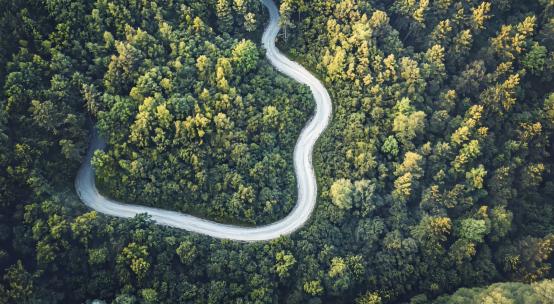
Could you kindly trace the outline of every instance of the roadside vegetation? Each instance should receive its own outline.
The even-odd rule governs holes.
[[[336,1],[286,0],[279,2],[284,31],[278,43],[324,80],[333,100],[334,118],[313,152],[320,194],[315,212],[306,226],[292,236],[258,244],[223,241],[153,224],[145,215],[127,221],[90,212],[70,194],[74,176],[84,156],[91,125],[95,124],[110,145],[93,158],[104,192],[125,201],[204,215],[209,219],[255,224],[271,222],[286,215],[297,200],[291,157],[295,141],[314,108],[309,90],[274,71],[264,59],[258,37],[267,18],[259,2],[252,0],[180,0],[130,1],[0,0],[0,303],[81,303],[99,298],[109,303],[466,303],[542,303],[552,299],[554,232],[552,137],[554,122],[554,3],[546,0]]]

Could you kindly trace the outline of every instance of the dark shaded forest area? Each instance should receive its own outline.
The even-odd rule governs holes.
[[[84,1],[56,0],[0,0],[0,303],[81,303],[100,298],[108,303],[380,303],[499,303],[548,303],[553,301],[554,189],[552,166],[554,114],[554,3],[550,0],[512,1],[449,0],[327,1],[289,0],[279,2],[282,21],[281,49],[320,77],[331,94],[334,110],[332,123],[317,145],[313,156],[320,196],[310,222],[295,234],[269,242],[247,243],[224,241],[156,225],[145,215],[127,221],[89,211],[74,194],[73,179],[84,156],[93,124],[108,141],[107,151],[95,153],[94,164],[102,191],[121,200],[201,215],[212,220],[251,224],[270,223],[286,215],[296,201],[296,186],[291,158],[296,138],[314,109],[310,90],[279,74],[265,61],[259,39],[268,15],[257,0],[106,0]]]

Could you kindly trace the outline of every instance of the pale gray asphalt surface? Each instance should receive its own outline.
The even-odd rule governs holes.
[[[94,172],[91,166],[91,160],[93,152],[104,147],[105,143],[96,136],[92,138],[87,157],[79,171],[75,181],[75,188],[80,198],[86,205],[100,213],[125,218],[130,218],[142,213],[148,213],[156,223],[218,238],[242,241],[262,241],[274,239],[284,235],[289,235],[303,226],[309,219],[315,207],[317,195],[317,185],[312,164],[312,152],[316,141],[328,125],[332,111],[332,106],[330,96],[322,83],[303,67],[285,57],[275,46],[275,39],[279,31],[279,12],[272,0],[261,0],[269,12],[270,20],[263,34],[262,43],[266,50],[266,57],[277,70],[301,83],[310,87],[316,104],[315,114],[302,131],[297,141],[294,152],[294,167],[297,179],[298,197],[295,207],[286,217],[278,221],[267,225],[255,227],[243,227],[218,223],[189,215],[177,212],[119,202],[102,196],[98,191],[95,184]]]

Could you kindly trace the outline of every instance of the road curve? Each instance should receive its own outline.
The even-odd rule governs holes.
[[[91,163],[92,154],[95,150],[104,148],[105,143],[94,134],[87,153],[86,159],[78,172],[75,182],[75,188],[81,200],[88,206],[98,212],[117,217],[130,218],[142,213],[148,213],[156,223],[218,238],[242,241],[262,241],[274,239],[284,235],[289,235],[303,226],[310,217],[315,207],[317,195],[317,185],[312,162],[312,153],[315,143],[329,123],[332,111],[331,99],[327,91],[320,81],[300,65],[286,58],[275,46],[275,39],[280,29],[279,24],[279,12],[272,0],[261,0],[268,10],[270,17],[269,23],[263,33],[262,42],[266,50],[266,57],[277,70],[301,83],[309,86],[311,90],[316,103],[315,114],[302,131],[297,141],[293,155],[298,191],[297,203],[291,212],[284,218],[278,221],[267,225],[255,227],[243,227],[218,223],[182,213],[137,205],[127,204],[104,197],[98,191],[95,184],[94,172]]]

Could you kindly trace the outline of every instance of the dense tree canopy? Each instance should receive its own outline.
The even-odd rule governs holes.
[[[202,12],[210,12],[210,6],[194,9],[192,5],[175,3],[173,8],[163,6],[151,8],[148,16],[139,17],[139,12],[130,12],[131,16],[136,16],[139,28],[127,23],[120,31],[112,28],[107,18],[95,18],[93,24],[99,43],[88,42],[88,47],[96,61],[89,69],[98,71],[100,78],[87,86],[90,96],[93,116],[97,118],[99,131],[109,141],[108,151],[96,153],[93,162],[101,188],[108,194],[125,201],[202,215],[215,220],[250,223],[261,223],[277,220],[289,212],[295,202],[295,185],[291,158],[295,140],[302,126],[306,122],[312,106],[307,90],[271,69],[268,63],[262,60],[262,52],[251,39],[232,39],[227,32],[219,33],[207,24],[196,27]],[[227,13],[229,2],[217,1],[217,18],[223,18],[225,23],[233,22]],[[236,2],[240,10],[259,12],[258,6]],[[96,10],[101,15],[111,14],[108,8],[99,4]],[[234,29],[226,25],[223,29]]]
[[[486,304],[501,303],[550,303],[554,301],[554,282],[551,280],[544,280],[532,284],[516,283],[498,283],[482,288],[460,289],[450,296],[441,296],[433,302],[439,304],[472,303],[482,303]],[[427,299],[421,297],[417,299],[411,301],[413,302],[425,303]]]
[[[320,74],[330,90],[335,106],[334,120],[317,151],[322,194],[319,204],[330,206],[325,217],[345,234],[346,227],[362,227],[379,222],[382,242],[376,249],[371,243],[366,252],[368,283],[384,302],[401,296],[419,291],[434,296],[456,285],[473,285],[504,277],[529,282],[550,276],[550,267],[542,263],[551,259],[552,208],[549,197],[552,191],[549,108],[554,64],[553,44],[544,38],[550,30],[553,5],[547,1],[516,3],[501,1],[484,2],[478,1],[343,1],[331,4],[327,1],[291,1],[282,1],[280,6],[288,32],[280,43]],[[346,219],[340,214],[351,206],[355,183],[373,180],[373,202],[380,201],[371,212]],[[370,301],[376,294],[368,293],[360,301]],[[532,255],[534,263],[525,262]],[[354,248],[345,252],[360,252]]]
[[[86,303],[98,298],[109,303],[410,303],[523,303],[545,303],[553,299],[554,221],[552,164],[554,115],[554,3],[546,0],[518,1],[493,0],[389,1],[361,1],[283,0],[278,3],[283,31],[277,43],[295,59],[318,75],[331,93],[334,109],[331,125],[317,144],[313,157],[319,192],[316,210],[305,227],[292,235],[268,242],[248,243],[224,241],[156,225],[144,214],[127,221],[91,212],[75,196],[72,180],[83,158],[93,125],[108,142],[107,150],[94,154],[100,190],[121,200],[187,212],[220,221],[247,224],[267,223],[285,216],[295,203],[296,189],[291,159],[295,141],[313,108],[309,90],[271,69],[258,42],[267,16],[257,0],[182,0],[132,1],[0,0],[0,303]]]

